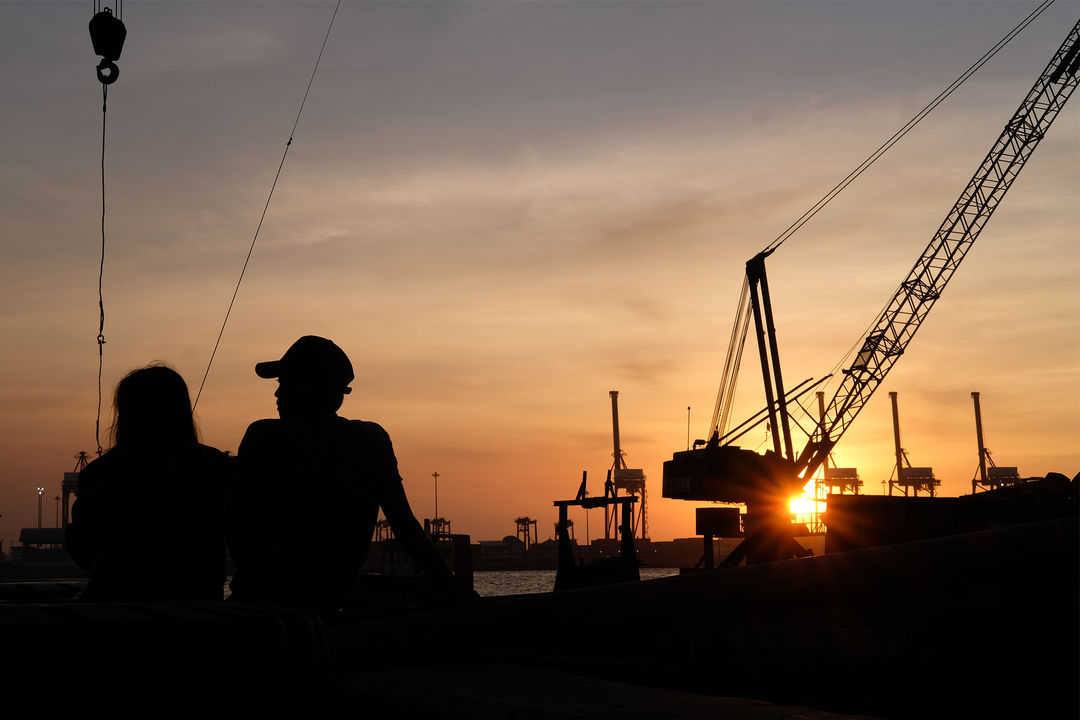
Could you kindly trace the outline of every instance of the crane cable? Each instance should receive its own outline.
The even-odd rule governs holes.
[[[243,280],[268,209],[296,131],[314,79],[319,66],[332,28],[342,1],[338,0],[333,13],[316,60],[297,114],[261,215],[235,287],[195,399],[192,405],[193,412],[197,405],[205,385],[238,293],[241,284]]]
[[[718,392],[710,425],[710,439],[714,434],[721,436],[726,434],[732,405],[734,398],[746,338],[752,313],[749,300],[749,279],[744,278],[730,338],[722,376],[722,382]]]
[[[771,253],[787,240],[919,123],[923,119],[962,85],[965,81],[998,53],[1013,39],[1052,5],[1055,0],[1044,0],[1037,7],[911,119],[792,224],[766,247],[763,253]],[[730,341],[723,379],[717,398],[710,432],[717,430],[721,423],[717,421],[726,416],[733,396],[740,364],[738,358],[732,363],[732,356],[736,351],[741,358],[742,345],[745,341],[745,331],[741,335],[736,332],[745,301],[741,294],[737,309],[736,323]],[[875,321],[871,321],[867,329],[837,363],[829,374],[833,376],[854,352]]]
[[[830,375],[839,378],[837,374],[842,366],[847,365],[851,357],[862,348],[865,339],[882,316],[892,301],[891,297],[886,300],[870,322],[830,371]],[[1013,37],[1022,29],[1052,4],[1055,0],[1046,0],[1010,33]],[[998,43],[1002,47],[1011,37],[1007,37]],[[1069,63],[1064,63],[1061,67],[1066,68]],[[995,53],[1001,48],[996,46]]]
[[[97,447],[96,452],[99,457],[103,452],[100,435],[102,396],[103,348],[106,341],[103,333],[104,329],[105,317],[103,299],[103,279],[106,243],[105,219],[106,214],[105,167],[107,94],[108,84],[102,82],[102,91],[103,95],[102,108],[101,172],[101,248],[99,270],[98,292],[99,298],[99,332],[97,336],[97,341],[99,353],[99,364],[97,382],[97,415],[95,423],[95,439]]]
[[[1041,4],[1000,40],[977,61],[966,70],[859,165],[768,245],[763,252],[771,252],[781,245],[819,212],[833,199],[864,172],[963,84],[967,79],[990,60],[1016,36],[1055,2],[1055,0],[1044,0]]]
[[[97,409],[95,423],[96,454],[100,457],[103,453],[100,434],[102,398],[103,356],[105,315],[103,297],[103,281],[106,246],[106,175],[105,171],[106,143],[107,95],[108,86],[116,80],[118,72],[115,62],[120,56],[126,32],[122,21],[123,11],[123,0],[115,0],[116,13],[101,4],[101,0],[93,0],[93,13],[89,28],[95,52],[103,57],[97,69],[97,76],[102,88],[101,180],[101,246],[98,285],[99,331],[96,339],[99,353],[99,362],[97,382]]]
[[[1011,39],[1022,30],[1047,9],[1056,0],[1044,0],[1044,2],[1014,28],[976,63],[979,67],[999,52]],[[836,363],[830,371],[830,375],[836,376],[842,366],[847,365],[849,360],[862,346],[865,339],[891,302],[891,298],[886,300],[878,312],[844,354]],[[965,74],[969,76],[977,68],[974,64]],[[957,87],[963,81],[958,79],[958,81],[954,81],[953,85]],[[784,241],[782,240],[774,246],[777,246]],[[911,120],[908,124],[912,127]],[[950,86],[954,90],[956,87]],[[953,90],[949,90],[950,95]]]

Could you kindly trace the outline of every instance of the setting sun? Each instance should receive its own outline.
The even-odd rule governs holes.
[[[790,511],[792,515],[801,516],[806,516],[824,512],[825,508],[825,503],[821,500],[815,500],[815,480],[809,480],[803,488],[803,495],[790,498]]]
[[[790,510],[792,514],[802,515],[814,513],[817,506],[824,510],[824,502],[815,503],[815,501],[812,497],[802,496],[791,498],[790,505]]]

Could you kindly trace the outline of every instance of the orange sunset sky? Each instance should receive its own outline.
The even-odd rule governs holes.
[[[538,518],[541,538],[552,536],[553,500],[572,497],[584,469],[596,493],[613,458],[609,390],[618,390],[625,461],[648,475],[648,523],[653,539],[693,536],[693,504],[661,498],[661,463],[686,446],[688,405],[691,439],[706,436],[746,259],[754,255],[1038,5],[1034,2],[810,2],[344,2],[196,413],[205,442],[234,452],[249,421],[274,415],[274,383],[254,376],[254,363],[276,358],[301,334],[330,336],[350,354],[358,376],[341,414],[380,422],[390,432],[416,515],[432,516],[434,471],[439,471],[439,512],[475,540],[513,535],[517,515]],[[335,5],[327,2],[128,2],[123,5],[128,37],[108,99],[103,426],[111,424],[111,389],[127,371],[155,360],[168,362],[198,388]],[[0,165],[0,535],[5,549],[37,519],[36,485],[45,487],[45,525],[53,525],[61,478],[80,450],[95,450],[102,95],[87,27],[92,3],[0,3],[3,161]],[[998,465],[1017,465],[1022,476],[1080,472],[1080,110],[1074,101],[1057,120],[900,362],[835,450],[838,464],[858,467],[868,492],[879,493],[894,464],[889,390],[899,393],[903,444],[914,465],[932,466],[946,496],[969,492],[977,460],[971,391],[981,392],[986,443]],[[787,384],[829,373],[888,300],[1080,12],[1080,2],[1059,0],[936,112],[773,256],[768,268]],[[741,420],[764,404],[755,357],[748,348],[735,415]],[[765,449],[760,431],[743,446]]]

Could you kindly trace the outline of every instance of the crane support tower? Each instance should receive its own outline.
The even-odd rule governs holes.
[[[823,464],[823,472],[818,484],[817,497],[822,499],[829,494],[834,492],[841,494],[849,492],[857,495],[864,482],[859,477],[858,468],[844,468],[829,464],[828,457]],[[824,423],[825,417],[824,392],[818,391],[816,395],[818,402],[819,420]]]
[[[843,467],[838,467],[829,463],[827,458],[823,465],[823,471],[819,481],[816,496],[822,500],[826,499],[828,494],[842,494],[849,493],[858,494],[864,483],[860,478],[857,468]],[[824,392],[818,391],[816,395],[818,402],[819,421],[824,423],[826,416],[824,397]]]
[[[620,443],[618,412],[618,391],[613,390],[608,392],[611,398],[614,449],[613,454],[614,459],[610,474],[611,486],[605,489],[605,494],[610,493],[612,497],[617,497],[620,489],[626,494],[641,498],[631,521],[632,536],[644,540],[648,540],[645,475],[642,469],[630,469],[626,465]],[[615,516],[616,505],[605,505],[605,538],[610,539],[618,521]]]
[[[1024,482],[1019,475],[1017,467],[997,466],[993,461],[990,450],[984,446],[980,399],[980,392],[971,392],[974,405],[979,464],[976,472],[972,480],[972,494],[978,492],[980,488],[984,490],[998,489],[1004,486]]]
[[[835,466],[833,457],[829,456],[823,464],[822,473],[814,475],[814,509],[811,515],[809,527],[812,534],[819,534],[824,533],[823,510],[831,493],[842,494],[849,493],[858,494],[863,482],[859,476],[857,468]],[[824,392],[818,390],[815,394],[817,399],[819,421],[824,421],[825,413]]]
[[[909,490],[916,497],[920,491],[928,493],[930,497],[934,497],[936,488],[941,484],[934,476],[932,467],[913,467],[908,460],[906,452],[901,445],[897,393],[889,392],[891,402],[896,463],[894,477],[890,477],[888,493],[891,497],[894,488],[902,492],[905,497],[909,495]]]
[[[864,338],[825,411],[798,457],[793,454],[787,411],[788,395],[784,390],[764,262],[780,245],[771,246],[747,262],[744,290],[753,317],[766,397],[766,412],[774,432],[774,448],[763,454],[738,448],[727,435],[721,438],[715,412],[710,438],[703,446],[676,453],[664,464],[663,497],[678,499],[745,503],[747,507],[747,537],[733,555],[744,555],[748,562],[777,560],[797,556],[801,549],[793,539],[788,503],[825,463],[829,454],[905,350],[968,251],[1077,86],[1080,63],[1080,21],[1072,27],[987,154],[921,255]],[[745,333],[733,332],[732,340],[740,355]],[[742,306],[736,320],[736,327],[747,327]],[[720,387],[731,387],[727,376]]]

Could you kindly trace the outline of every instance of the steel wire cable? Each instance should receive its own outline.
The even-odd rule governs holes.
[[[195,399],[192,405],[192,411],[197,406],[222,339],[224,331],[230,316],[247,269],[262,226],[296,131],[329,37],[342,1],[338,0],[322,42],[322,44],[309,79],[292,128],[258,223],[230,301]]]
[[[97,414],[95,422],[95,441],[97,446],[96,453],[99,457],[103,452],[100,435],[100,427],[102,400],[103,348],[105,341],[103,332],[105,319],[103,299],[103,279],[106,244],[106,182],[105,168],[106,146],[107,84],[102,83],[103,98],[102,109],[101,168],[101,247],[98,284],[99,306],[99,332],[97,336],[99,355],[99,364],[97,382]]]
[[[978,60],[959,76],[861,163],[769,244],[763,252],[769,252],[776,249],[802,227],[882,156],[906,135],[928,115],[950,96],[972,75],[1003,49],[1010,41],[1053,4],[1056,0],[1044,0],[1041,4],[1012,29]]]
[[[1056,0],[1044,0],[1038,6],[1007,33],[895,133],[819,200],[766,247],[763,253],[770,253],[781,245],[803,226],[907,134],[920,122],[949,97],[968,79],[994,57],[1010,42],[1053,4]],[[876,322],[876,315],[860,336],[833,367],[829,375],[836,377],[837,373],[862,344],[864,338]],[[833,381],[829,381],[823,389],[830,390]],[[811,414],[799,405],[805,416]],[[881,311],[890,304],[887,300]]]

